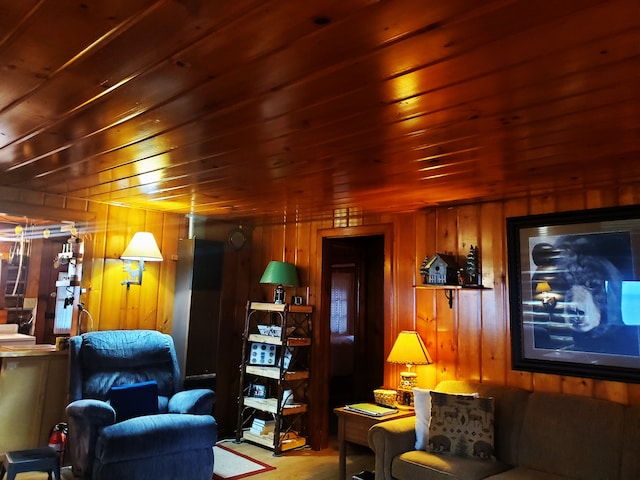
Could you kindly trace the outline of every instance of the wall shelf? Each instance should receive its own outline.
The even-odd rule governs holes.
[[[488,288],[481,285],[471,285],[467,286],[455,285],[428,284],[427,284],[421,284],[412,286],[417,289],[443,290],[448,301],[450,309],[453,305],[453,292],[463,290],[487,290]]]
[[[243,337],[242,358],[240,368],[240,390],[238,400],[238,416],[236,432],[236,443],[246,440],[273,449],[275,455],[280,455],[283,451],[304,446],[306,439],[309,367],[310,362],[311,330],[313,307],[308,305],[303,306],[257,302],[248,302]],[[273,420],[273,430],[266,432],[253,429],[255,425],[266,419]],[[265,396],[255,396],[253,389],[255,385],[264,386]],[[289,397],[285,398],[285,390],[301,403],[289,403]],[[264,334],[273,329],[274,335]]]

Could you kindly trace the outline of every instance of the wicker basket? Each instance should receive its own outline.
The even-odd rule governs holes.
[[[382,389],[377,389],[373,391],[374,395],[374,400],[376,404],[385,405],[391,407],[395,407],[397,394],[396,390]]]

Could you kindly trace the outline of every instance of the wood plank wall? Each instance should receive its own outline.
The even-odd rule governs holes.
[[[99,204],[89,204],[89,211],[95,214],[95,229],[85,241],[85,259],[82,285],[88,290],[82,297],[94,321],[92,330],[135,329],[152,329],[171,334],[173,307],[173,300],[178,239],[184,236],[187,227],[185,218],[180,216]],[[138,231],[152,231],[164,258],[163,262],[145,262],[142,285],[132,285],[129,289],[121,283],[125,278],[122,262],[119,258],[131,238]]]
[[[43,218],[57,221],[66,220],[85,222],[88,228],[79,230],[84,239],[84,259],[81,285],[87,292],[79,296],[93,319],[92,330],[148,328],[170,333],[173,309],[173,293],[175,281],[175,262],[171,257],[176,255],[178,238],[185,235],[187,226],[184,216],[151,212],[77,200],[59,196],[42,194],[8,187],[0,187],[0,208],[7,213],[35,218]],[[129,291],[120,283],[124,280],[123,265],[119,257],[134,233],[141,230],[152,231],[165,259],[159,263],[146,262],[142,285],[131,287]],[[85,331],[90,327],[88,318],[85,314],[81,330]]]
[[[420,386],[431,387],[442,379],[460,378],[512,385],[534,390],[591,396],[628,404],[640,404],[640,385],[513,371],[510,366],[510,350],[506,280],[507,262],[505,218],[513,216],[640,203],[637,184],[616,190],[606,189],[542,194],[514,200],[452,207],[441,207],[417,212],[393,215],[366,215],[343,231],[349,234],[377,226],[390,232],[390,262],[391,290],[385,297],[389,314],[385,328],[385,352],[389,351],[398,332],[403,329],[417,329],[425,341],[436,364],[419,368]],[[187,226],[183,216],[136,210],[37,194],[4,187],[0,189],[0,205],[19,206],[33,216],[43,213],[59,212],[72,216],[81,213],[91,219],[92,231],[86,235],[83,286],[88,292],[81,297],[94,320],[93,329],[148,328],[171,332],[175,267],[178,239],[187,237]],[[247,227],[248,243],[241,252],[226,250],[222,309],[226,324],[221,353],[224,384],[219,389],[216,415],[223,428],[231,429],[235,421],[239,355],[246,300],[271,300],[272,288],[258,283],[268,260],[284,260],[297,264],[302,286],[287,293],[305,296],[316,309],[316,326],[322,315],[320,308],[321,238],[324,231],[336,232],[332,219],[298,222],[285,220],[280,224]],[[425,257],[436,252],[448,251],[465,256],[471,244],[480,247],[484,290],[458,292],[451,309],[442,291],[414,288],[420,282],[419,267]],[[124,275],[119,257],[129,239],[140,229],[154,232],[165,259],[161,264],[147,264],[142,286],[132,286],[129,291],[121,284]],[[203,238],[223,240],[231,227],[212,222]],[[394,387],[401,368],[385,364],[385,385]],[[324,412],[316,412],[317,427],[321,429]],[[321,345],[314,339],[315,349]]]
[[[392,290],[385,297],[393,313],[385,327],[385,351],[389,351],[398,331],[405,329],[417,329],[425,341],[436,364],[418,368],[420,386],[432,387],[441,380],[457,378],[511,385],[531,390],[598,397],[626,404],[640,404],[640,385],[537,373],[520,372],[511,370],[507,280],[507,256],[505,224],[506,217],[634,204],[640,203],[636,185],[616,190],[608,188],[536,195],[515,200],[451,207],[442,207],[399,215],[364,216],[363,226],[391,224],[393,228],[392,269]],[[290,261],[298,265],[302,285],[309,288],[310,303],[316,305],[316,326],[321,314],[318,306],[320,278],[317,245],[317,238],[323,230],[334,227],[330,220],[256,227],[253,237],[250,282],[252,299],[270,299],[271,292],[257,283],[267,262],[272,259]],[[419,268],[424,258],[436,252],[452,252],[463,257],[468,253],[470,245],[480,246],[484,290],[466,290],[454,294],[452,309],[442,290],[414,288],[421,280]],[[385,384],[390,387],[395,386],[400,367],[385,365]],[[304,288],[292,293],[307,294]]]

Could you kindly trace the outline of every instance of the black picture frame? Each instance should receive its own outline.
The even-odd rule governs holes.
[[[249,391],[248,393],[249,397],[258,398],[266,398],[267,396],[267,389],[266,385],[257,383],[251,383],[249,387]]]
[[[512,366],[513,370],[519,370],[636,383],[640,383],[640,205],[506,218]]]

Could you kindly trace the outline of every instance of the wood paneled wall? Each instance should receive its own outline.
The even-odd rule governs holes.
[[[531,390],[590,396],[607,399],[625,404],[640,404],[640,385],[537,373],[515,371],[511,369],[507,275],[506,217],[614,206],[640,203],[636,185],[617,190],[606,189],[541,194],[509,201],[436,208],[407,214],[363,217],[362,226],[391,225],[393,233],[391,255],[392,289],[384,296],[392,314],[385,324],[385,352],[389,351],[397,333],[403,329],[417,329],[425,341],[436,364],[418,368],[420,386],[432,387],[441,380],[457,378],[511,385]],[[310,303],[316,305],[316,329],[322,316],[318,302],[320,281],[318,239],[324,229],[333,228],[331,220],[256,227],[253,237],[250,282],[250,292],[253,299],[270,299],[271,291],[260,286],[258,281],[266,263],[272,259],[290,261],[298,265],[302,285],[308,287]],[[481,259],[484,290],[467,290],[454,293],[452,309],[442,290],[415,288],[422,281],[418,270],[424,258],[436,252],[450,252],[465,257],[471,245],[479,246]],[[385,365],[385,383],[391,387],[395,386],[401,368]],[[306,295],[303,286],[295,293]]]
[[[186,219],[182,216],[117,207],[100,204],[90,204],[88,210],[95,214],[94,222],[95,230],[85,238],[85,257],[82,287],[86,288],[86,292],[82,297],[94,320],[93,330],[132,329],[152,329],[171,334],[178,239],[185,236],[186,227]],[[121,283],[124,279],[123,264],[119,257],[134,234],[139,231],[152,231],[164,258],[163,262],[145,262],[142,285],[132,285],[129,289]]]
[[[385,293],[385,352],[389,352],[398,332],[403,329],[417,329],[425,341],[436,364],[419,368],[420,386],[431,387],[442,379],[459,378],[512,385],[528,389],[599,397],[626,404],[640,404],[640,385],[516,371],[511,369],[507,283],[507,256],[505,218],[513,216],[640,203],[638,184],[616,190],[606,189],[539,194],[508,201],[439,208],[394,215],[366,215],[345,228],[336,228],[330,219],[247,227],[249,241],[242,251],[225,251],[223,299],[224,337],[221,341],[222,373],[223,380],[218,389],[217,416],[223,430],[233,427],[235,419],[240,343],[247,300],[271,300],[272,288],[258,283],[268,260],[282,260],[296,263],[302,287],[288,291],[288,295],[303,295],[316,309],[315,331],[322,331],[322,308],[319,304],[321,279],[321,238],[325,234],[351,236],[374,231],[387,232],[389,257],[385,264],[390,274],[390,291]],[[171,332],[177,239],[186,237],[188,228],[185,217],[83,202],[4,188],[0,188],[0,206],[21,209],[31,216],[63,214],[52,218],[88,220],[92,230],[85,235],[85,259],[82,285],[86,292],[82,297],[94,320],[93,329],[148,328]],[[457,292],[451,309],[442,291],[414,287],[421,282],[419,268],[424,258],[436,252],[451,252],[465,257],[471,245],[479,245],[485,290]],[[148,230],[154,233],[165,258],[161,264],[147,264],[142,286],[132,286],[129,292],[121,283],[124,277],[119,257],[129,239],[138,230]],[[210,239],[224,239],[231,226],[211,221],[203,236]],[[396,384],[400,368],[385,364],[385,385],[392,387]],[[312,412],[314,428],[320,431],[328,414],[315,408]],[[323,381],[324,365],[316,365],[315,382]],[[317,351],[323,344],[318,336],[312,345]],[[313,358],[327,361],[325,352]]]
[[[77,200],[59,196],[42,194],[3,186],[0,190],[0,209],[8,213],[33,218],[43,218],[56,221],[69,220],[83,223],[79,233],[83,236],[84,255],[81,287],[85,291],[79,296],[93,320],[92,325],[85,314],[82,319],[82,330],[98,330],[146,328],[170,333],[173,309],[173,295],[175,280],[175,261],[178,239],[186,234],[187,224],[184,216],[151,212]],[[152,232],[164,256],[164,261],[157,263],[146,262],[142,286],[131,286],[130,290],[120,283],[125,279],[122,262],[119,257],[134,233],[142,230]]]

